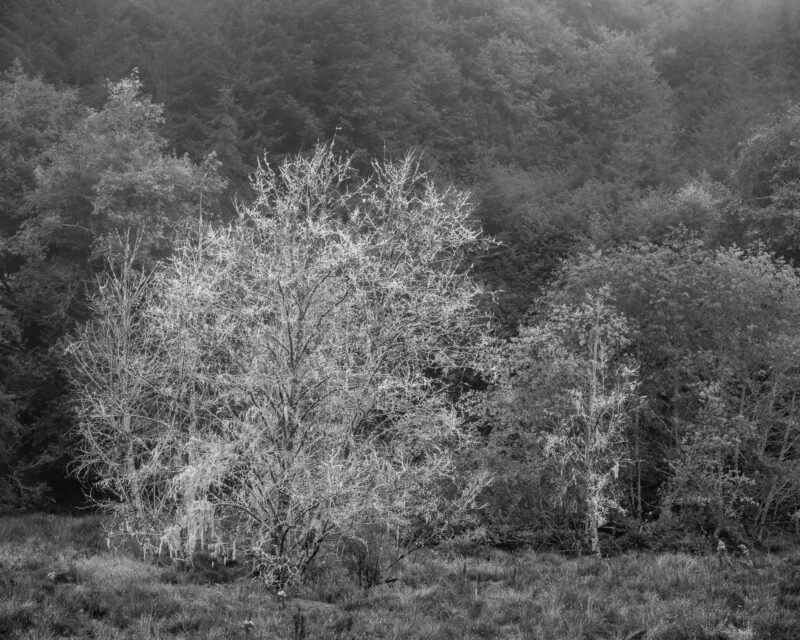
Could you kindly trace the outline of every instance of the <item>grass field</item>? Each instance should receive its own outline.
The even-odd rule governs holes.
[[[117,639],[201,638],[328,639],[456,639],[487,638],[704,640],[800,639],[800,554],[776,556],[756,553],[751,566],[733,562],[720,566],[717,558],[679,554],[630,554],[607,559],[577,558],[527,551],[512,554],[489,550],[468,557],[441,550],[421,552],[409,559],[392,575],[398,580],[364,592],[344,570],[334,565],[317,567],[307,584],[284,600],[254,579],[226,580],[232,576],[217,572],[192,573],[143,563],[122,553],[108,553],[98,517],[33,516],[0,518],[0,638],[50,639],[59,637]]]

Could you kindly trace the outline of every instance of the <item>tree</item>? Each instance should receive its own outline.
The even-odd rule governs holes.
[[[109,99],[103,108],[97,111],[80,106],[73,92],[58,90],[39,79],[28,77],[17,63],[0,84],[0,209],[0,316],[6,320],[0,341],[0,395],[9,399],[3,405],[4,460],[0,472],[17,491],[8,498],[14,507],[26,506],[49,485],[70,486],[64,481],[69,455],[67,436],[71,426],[66,407],[62,346],[55,346],[76,323],[86,319],[85,290],[97,271],[104,269],[103,257],[120,252],[113,240],[129,229],[142,233],[139,260],[150,262],[169,253],[171,232],[211,203],[224,186],[212,157],[199,166],[169,153],[158,129],[163,120],[161,107],[142,94],[136,75],[108,85]],[[80,499],[78,490],[62,498]]]
[[[619,471],[626,461],[628,447],[626,437],[635,398],[636,368],[624,354],[629,343],[627,322],[611,307],[607,288],[595,292],[588,292],[580,303],[573,305],[555,305],[548,310],[542,322],[521,329],[518,337],[512,339],[501,360],[506,364],[499,378],[498,390],[492,403],[498,426],[493,438],[511,447],[539,448],[541,453],[533,459],[546,466],[545,479],[558,505],[569,515],[577,515],[582,522],[584,534],[592,554],[600,554],[598,528],[604,524],[611,511],[621,509],[617,501]]]
[[[734,181],[745,202],[759,208],[773,207],[786,210],[797,209],[800,204],[800,154],[797,142],[800,137],[800,105],[793,105],[784,113],[770,122],[755,128],[751,135],[741,143],[735,170]]]
[[[744,205],[733,212],[729,220],[731,226],[738,229],[744,241],[761,243],[781,257],[795,261],[800,259],[800,157],[797,147],[800,136],[800,105],[794,105],[767,123],[755,128],[749,137],[741,143],[732,178],[734,187],[741,197]]]
[[[782,30],[792,22],[781,16],[780,1],[749,2],[741,0],[671,0],[660,3],[647,29],[659,72],[676,94],[675,108],[676,144],[681,160],[681,166],[690,176],[705,170],[717,181],[728,177],[741,134],[763,119],[794,94],[791,78],[793,71],[791,43],[782,37]]]
[[[141,249],[151,259],[163,257],[170,251],[170,236],[186,217],[197,215],[204,204],[210,209],[214,198],[224,187],[213,155],[197,166],[187,156],[176,157],[166,151],[167,142],[158,131],[164,120],[162,107],[143,94],[138,74],[134,73],[118,82],[108,84],[108,101],[102,110],[89,112],[64,139],[47,151],[45,166],[38,172],[36,189],[29,197],[30,217],[18,235],[18,244],[29,253],[70,260],[87,267],[108,249],[110,240],[129,229],[141,235]]]
[[[551,100],[560,128],[561,139],[569,151],[561,157],[577,183],[593,180],[627,186],[650,186],[659,184],[669,177],[674,129],[672,108],[674,99],[668,87],[658,75],[647,47],[635,36],[604,32],[599,40],[574,51],[573,72],[563,77]]]
[[[37,78],[28,77],[17,60],[0,78],[0,443],[0,509],[29,507],[35,504],[46,487],[44,479],[57,463],[63,450],[53,433],[60,431],[61,423],[52,398],[59,393],[51,385],[50,367],[53,359],[40,346],[32,326],[45,322],[43,309],[25,303],[28,296],[19,294],[26,290],[32,297],[39,283],[36,279],[19,279],[19,270],[24,267],[24,258],[13,250],[14,239],[24,221],[24,206],[27,195],[35,188],[35,173],[48,149],[62,138],[82,114],[74,92],[61,91]]]
[[[581,300],[586,291],[607,284],[615,307],[633,326],[631,349],[640,364],[641,391],[647,398],[647,410],[640,415],[643,458],[637,471],[637,482],[644,483],[643,505],[632,504],[638,512],[658,511],[660,501],[666,496],[662,517],[674,515],[682,526],[709,533],[719,528],[748,529],[756,536],[765,533],[770,526],[787,524],[800,499],[797,407],[798,377],[796,367],[800,318],[800,284],[793,269],[764,252],[708,248],[699,240],[676,237],[661,246],[642,243],[613,251],[582,256],[565,267],[557,300],[568,305]]]
[[[467,252],[484,242],[470,224],[466,194],[438,190],[419,173],[411,157],[397,164],[374,165],[372,178],[362,179],[327,146],[308,156],[285,160],[277,169],[262,163],[253,179],[254,203],[241,209],[237,224],[222,228],[200,224],[193,239],[182,242],[172,258],[148,277],[124,268],[105,280],[93,302],[94,317],[70,346],[75,364],[82,450],[79,467],[100,477],[99,486],[114,498],[105,504],[123,524],[154,543],[163,540],[179,557],[190,557],[211,540],[248,550],[264,577],[278,586],[295,581],[330,537],[356,533],[366,525],[388,526],[405,550],[434,541],[460,523],[486,478],[480,473],[462,479],[455,473],[458,454],[471,441],[450,399],[446,376],[476,362],[484,330],[475,303],[480,290],[462,269]]]

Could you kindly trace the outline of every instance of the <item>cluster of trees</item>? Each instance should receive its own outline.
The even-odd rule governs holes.
[[[793,528],[800,501],[797,406],[798,284],[795,270],[758,249],[748,252],[733,248],[712,248],[695,238],[677,237],[661,245],[640,242],[610,252],[586,254],[567,265],[534,324],[521,330],[503,351],[504,381],[491,405],[491,443],[498,469],[513,461],[514,470],[492,489],[497,495],[491,518],[521,527],[544,522],[532,535],[569,538],[578,523],[597,523],[586,505],[596,503],[599,485],[606,505],[636,522],[654,522],[653,535],[671,543],[723,532],[762,541],[772,526]],[[520,497],[514,502],[501,501],[504,491]]]
[[[213,156],[200,164],[167,151],[167,142],[157,130],[163,121],[162,108],[141,93],[141,86],[135,75],[108,85],[108,101],[99,111],[81,105],[74,91],[59,89],[25,73],[18,63],[9,70],[0,84],[1,167],[3,200],[0,264],[2,291],[0,298],[0,396],[2,400],[0,472],[3,476],[2,502],[23,506],[47,492],[47,484],[57,485],[70,458],[69,432],[73,421],[65,401],[66,382],[62,343],[68,331],[89,317],[85,293],[108,259],[121,251],[116,235],[129,232],[141,235],[142,251],[150,264],[167,255],[173,235],[187,217],[216,209],[214,202],[225,186]],[[53,500],[69,499],[68,495],[56,495]],[[61,485],[67,492],[75,487]]]
[[[758,539],[800,523],[800,431],[796,424],[800,297],[794,265],[800,257],[800,111],[791,101],[800,99],[800,12],[789,0],[741,1],[419,0],[186,0],[12,0],[0,11],[0,302],[0,503],[14,509],[66,498],[65,467],[80,468],[99,498],[111,498],[126,524],[187,554],[206,535],[245,541],[278,583],[296,575],[329,537],[390,523],[397,543],[409,548],[449,533],[481,530],[494,540],[543,540],[563,545],[583,536],[594,551],[605,519],[628,519],[661,541],[727,529]]]

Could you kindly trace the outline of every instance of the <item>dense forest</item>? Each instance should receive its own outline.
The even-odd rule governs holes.
[[[402,461],[435,460],[457,486],[426,475],[413,509],[386,506],[408,529],[408,545],[433,543],[446,532],[502,544],[532,543],[597,551],[599,533],[612,520],[632,545],[690,547],[715,534],[761,542],[800,527],[800,252],[800,6],[790,0],[7,0],[0,13],[0,509],[19,510],[79,504],[90,486],[101,498],[128,499],[148,467],[143,461],[125,487],[102,479],[112,462],[86,463],[94,432],[82,425],[127,392],[86,402],[86,374],[117,375],[96,359],[100,328],[113,333],[125,287],[154,270],[158,287],[174,296],[139,301],[152,317],[165,318],[178,307],[191,315],[178,286],[192,265],[229,274],[230,282],[272,296],[265,266],[250,256],[262,243],[323,242],[356,224],[352,206],[320,237],[317,227],[287,236],[261,229],[254,213],[265,199],[290,211],[289,180],[316,175],[342,186],[340,195],[382,208],[369,222],[394,228],[404,216],[385,213],[401,201],[414,204],[408,220],[444,246],[465,234],[446,259],[426,261],[421,232],[403,237],[404,259],[417,265],[391,278],[377,267],[384,258],[366,245],[357,264],[328,258],[334,271],[352,269],[355,287],[389,291],[407,281],[410,293],[381,299],[380,327],[394,326],[393,312],[418,329],[416,350],[393,375],[390,409],[371,396],[351,437],[370,429],[389,447],[388,426],[430,420],[445,397],[465,441],[405,442]],[[246,358],[249,335],[212,334],[203,323],[190,326],[212,345],[231,345],[224,358]],[[443,365],[436,358],[459,340],[481,346],[479,352]],[[480,339],[451,317],[452,307],[491,326]],[[301,564],[310,561],[308,535],[321,530],[318,517],[293,548]],[[165,389],[185,372],[172,362],[158,374]],[[415,298],[415,286],[447,277],[440,290]],[[205,253],[194,244],[199,220],[210,229]],[[428,196],[393,195],[406,178]],[[152,355],[176,338],[164,330],[163,342],[139,345]],[[460,512],[447,517],[432,485]],[[441,211],[469,211],[464,227]],[[208,381],[199,374],[185,387],[193,393]],[[466,224],[480,223],[484,237],[469,237]],[[348,337],[351,325],[331,325],[326,329]],[[141,326],[152,335],[163,329],[144,319]],[[232,416],[245,400],[225,400]],[[282,166],[283,187],[267,167]],[[435,508],[448,523],[425,520]],[[454,337],[432,339],[434,325]],[[160,455],[175,443],[158,440]],[[243,429],[237,439],[261,437]],[[474,310],[462,298],[474,292]],[[313,191],[321,203],[333,196]]]

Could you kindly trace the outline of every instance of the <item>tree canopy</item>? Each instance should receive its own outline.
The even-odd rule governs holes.
[[[342,512],[302,500],[311,491],[338,493],[314,470],[352,465],[352,485],[371,495],[407,547],[456,526],[447,508],[477,501],[461,532],[502,542],[511,539],[574,548],[579,537],[596,550],[603,518],[624,521],[654,546],[731,531],[759,540],[798,523],[796,359],[800,99],[798,9],[791,0],[601,0],[64,0],[7,0],[0,13],[0,507],[18,509],[67,502],[65,474],[81,459],[88,473],[72,489],[102,488],[131,526],[185,554],[210,521],[235,539],[246,529],[278,582],[297,574],[317,548],[304,535],[347,535]],[[282,459],[292,472],[280,482],[238,472],[231,451],[252,468]],[[382,490],[407,480],[408,505],[391,504]],[[455,483],[484,466],[495,475],[491,485]],[[376,524],[353,493],[344,503],[367,527]],[[287,508],[268,517],[263,503],[253,512],[254,491]],[[84,369],[77,394],[68,384],[78,353]],[[371,457],[387,484],[363,471]],[[274,551],[284,530],[287,553]],[[241,438],[259,446],[239,451]]]
[[[483,324],[476,304],[479,290],[459,268],[466,251],[479,241],[464,194],[437,190],[419,174],[412,157],[394,165],[375,165],[371,179],[358,179],[348,158],[337,158],[329,147],[320,147],[307,159],[288,160],[275,168],[262,164],[252,180],[257,199],[228,228],[199,227],[152,276],[137,273],[126,263],[104,280],[92,302],[95,315],[70,348],[78,364],[82,469],[97,475],[114,500],[111,506],[128,528],[156,543],[168,539],[172,554],[191,557],[204,538],[236,546],[255,555],[266,578],[281,587],[297,579],[328,538],[357,532],[357,526],[387,526],[396,530],[397,544],[411,548],[432,542],[461,523],[485,480],[479,472],[472,479],[456,473],[456,457],[470,440],[440,378],[476,364]]]

